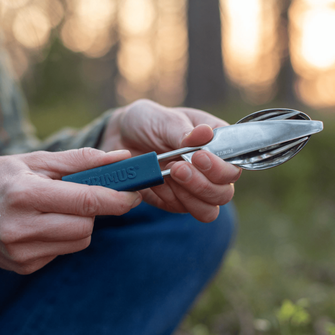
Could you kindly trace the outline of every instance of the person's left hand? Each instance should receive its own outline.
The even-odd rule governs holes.
[[[156,150],[157,154],[188,146],[198,146],[209,142],[213,136],[213,128],[229,125],[222,120],[202,111],[188,108],[168,108],[148,100],[140,100],[114,112],[109,121],[100,148],[105,151],[124,149],[130,150],[133,156]],[[140,191],[146,202],[162,209],[172,212],[184,213],[188,212],[201,222],[211,222],[219,215],[219,205],[224,205],[232,199],[234,192],[234,187],[233,183],[237,181],[241,173],[241,169],[229,164],[218,157],[201,149],[192,156],[192,164],[184,161],[170,162],[161,164],[161,170],[171,168],[171,178],[165,178],[164,184]]]

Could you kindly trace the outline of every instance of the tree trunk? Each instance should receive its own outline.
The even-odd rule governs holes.
[[[280,37],[284,44],[283,49],[283,55],[281,67],[278,77],[277,81],[278,89],[277,98],[284,103],[289,107],[293,107],[298,104],[294,91],[294,87],[295,73],[290,59],[289,44],[289,20],[288,13],[292,0],[283,0],[281,4],[282,8],[281,13],[281,27],[280,31],[283,36]]]
[[[219,0],[189,0],[188,5],[188,25],[189,47],[189,61],[187,79],[187,88],[188,90],[185,101],[185,105],[192,107],[200,108],[206,106],[218,104],[224,102],[226,95],[226,88],[227,84],[224,76],[222,55],[221,42],[221,26]]]

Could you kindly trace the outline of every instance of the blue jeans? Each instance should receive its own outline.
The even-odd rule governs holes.
[[[143,203],[125,215],[118,217],[100,217],[96,219],[91,245],[86,250],[73,254],[58,257],[42,269],[28,276],[23,276],[0,269],[0,335],[86,335],[116,334],[121,335],[164,335],[171,334],[183,318],[197,296],[216,272],[229,245],[234,229],[234,216],[231,204],[223,206],[217,220],[209,224],[200,223],[187,214],[171,214]]]

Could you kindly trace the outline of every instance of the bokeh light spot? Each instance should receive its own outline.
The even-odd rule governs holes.
[[[72,17],[67,20],[64,24],[62,28],[61,33],[62,40],[65,46],[71,50],[75,52],[82,52],[88,50],[92,46],[94,42],[95,36],[94,32],[91,30],[86,28],[78,18]]]
[[[28,48],[36,48],[42,46],[48,40],[51,28],[50,20],[48,18],[40,8],[34,5],[30,5],[19,10],[18,14],[17,14],[13,23],[13,33],[16,39],[24,46]]]
[[[150,28],[154,20],[155,14],[151,0],[124,0],[120,8],[119,19],[120,28],[122,32],[134,35],[138,35],[146,33]]]
[[[25,6],[31,0],[0,0],[0,4],[2,4],[8,7],[15,9]]]
[[[311,65],[322,69],[332,66],[335,62],[335,45],[332,41],[335,34],[335,10],[331,10],[325,8],[321,8],[316,10],[308,12],[305,17],[302,32],[302,53],[304,57]]]

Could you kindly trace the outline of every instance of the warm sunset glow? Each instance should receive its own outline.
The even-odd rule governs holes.
[[[124,0],[121,4],[118,15],[120,36],[119,51],[117,55],[117,61],[120,73],[120,77],[117,84],[119,97],[121,103],[127,103],[135,100],[141,97],[148,97],[145,93],[150,91],[153,84],[153,78],[155,63],[155,55],[152,41],[150,38],[151,34],[151,30],[154,30],[153,24],[156,13],[152,0]]]
[[[29,66],[30,48],[35,53],[48,44],[51,30],[58,32],[65,47],[73,51],[82,53],[88,57],[104,57],[117,42],[117,61],[119,73],[117,80],[117,91],[120,105],[142,97],[150,98],[167,105],[177,105],[182,103],[186,92],[185,82],[187,73],[188,51],[187,16],[188,0],[12,0],[0,0],[0,13],[1,29],[5,36],[5,43],[11,55],[17,74],[21,77]],[[282,31],[285,23],[280,15],[282,2],[263,0],[220,0],[222,23],[222,48],[225,72],[232,83],[240,90],[247,101],[257,104],[269,101],[275,95],[277,78],[281,65],[282,59],[288,52],[297,78],[295,86],[299,97],[304,103],[316,107],[335,106],[335,45],[333,41],[335,34],[335,0],[292,0],[289,12],[288,41]]]
[[[28,48],[34,48],[42,46],[47,40],[49,36],[50,32],[51,26],[50,22],[48,18],[39,7],[33,5],[20,9],[13,22],[13,33],[16,39],[24,46]]]
[[[5,6],[15,9],[19,8],[27,4],[30,0],[0,0],[0,3],[4,5]]]
[[[118,56],[118,63],[121,74],[128,80],[134,84],[137,84],[139,89],[151,74],[154,67],[154,60],[153,51],[151,47],[150,43],[145,43],[145,41],[140,41],[132,40],[122,44]]]
[[[118,81],[118,91],[121,103],[127,103],[141,97],[148,97],[167,105],[174,105],[182,103],[185,95],[185,76],[187,65],[187,38],[186,15],[186,0],[127,0],[122,2],[119,13],[120,43],[120,49],[118,55],[118,63],[121,76]]]
[[[335,9],[331,10],[327,8],[319,8],[314,11],[308,11],[305,16],[302,28],[302,33],[301,52],[304,57],[311,65],[322,69],[330,67],[335,64],[335,43],[332,43],[335,35]]]
[[[99,30],[104,28],[108,28],[108,26],[114,18],[115,10],[115,1],[105,0],[69,0],[74,3],[76,7],[75,12],[76,16],[84,23],[87,28],[95,30]]]
[[[56,27],[61,21],[64,15],[64,8],[62,4],[59,0],[45,1],[47,0],[35,0],[34,3],[38,5],[48,17],[52,26],[52,27]]]
[[[106,54],[113,43],[110,33],[111,26],[115,15],[115,2],[108,0],[99,0],[98,2],[94,0],[69,0],[69,6],[72,14],[65,22],[61,31],[61,36],[65,46],[76,52],[82,52],[88,56],[93,57],[100,57]]]
[[[155,38],[156,42],[156,48],[157,58],[155,75],[157,79],[154,89],[154,98],[158,101],[165,105],[174,106],[182,103],[185,96],[185,77],[187,69],[188,51],[187,18],[186,19],[187,4],[187,0],[160,0],[158,3],[157,34]]]
[[[224,3],[228,15],[227,19],[229,23],[229,27],[226,36],[227,49],[234,57],[237,62],[244,64],[255,62],[260,52],[261,32],[262,25],[261,14],[261,0],[226,0]]]
[[[86,27],[81,20],[75,17],[71,17],[64,24],[61,31],[61,35],[64,45],[68,48],[75,52],[82,52],[87,50],[93,45],[95,37],[96,37],[95,32],[91,30],[86,28]]]
[[[307,104],[317,107],[325,107],[335,105],[335,96],[333,93],[335,85],[335,46],[333,42],[335,31],[335,0],[324,0],[320,1],[312,0],[295,0],[292,5],[290,11],[290,17],[292,24],[291,34],[292,36],[290,46],[292,63],[295,70],[300,76],[297,87],[300,98]]]
[[[305,0],[305,3],[308,5],[317,5],[319,6],[328,5],[334,2],[331,0]]]
[[[277,7],[272,3],[259,0],[221,0],[221,3],[223,15],[222,19],[223,25],[223,47],[224,63],[226,70],[232,82],[243,88],[247,97],[257,103],[265,102],[271,98],[273,90],[272,86],[279,70],[280,62],[280,57],[279,52],[280,48],[276,33],[277,28],[276,15]]]
[[[123,0],[120,4],[119,19],[119,23],[121,31],[126,34],[137,35],[145,34],[149,30],[151,29],[153,22],[155,18],[155,12],[152,0]]]

